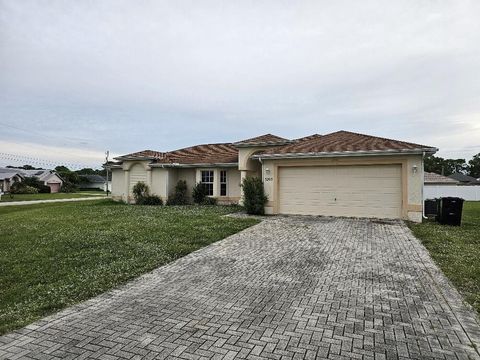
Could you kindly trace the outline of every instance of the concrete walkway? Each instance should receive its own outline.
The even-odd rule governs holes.
[[[92,197],[76,198],[62,199],[42,200],[20,201],[4,202],[0,202],[0,206],[10,206],[39,204],[46,203],[68,202],[82,201],[91,200],[107,199],[107,197],[103,196],[90,196]]]
[[[275,217],[160,268],[124,286],[0,338],[0,358],[7,359],[255,359],[480,359],[474,344],[480,344],[480,327],[475,313],[463,304],[461,298],[432,261],[426,250],[403,223],[370,220],[308,217]]]

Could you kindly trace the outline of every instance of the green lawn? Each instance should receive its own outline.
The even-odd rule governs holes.
[[[201,207],[195,206],[173,207],[140,206],[126,205],[107,200],[96,200],[83,202],[59,203],[0,207],[0,317],[0,334],[28,324],[39,318],[75,303],[92,297],[153,269],[257,223],[255,219],[223,217],[227,213],[237,211],[237,207],[217,206]]]
[[[50,193],[28,194],[15,194],[9,195],[11,194],[2,195],[0,202],[24,201],[37,200],[44,200],[65,199],[76,198],[96,196],[102,196],[104,195],[103,191],[96,194],[93,191],[89,192],[85,192],[67,193]]]
[[[462,225],[458,227],[445,225],[441,225],[433,221],[429,221],[422,224],[409,224],[415,236],[420,239],[444,273],[462,294],[467,302],[470,303],[480,314],[480,202],[465,202],[463,212]]]

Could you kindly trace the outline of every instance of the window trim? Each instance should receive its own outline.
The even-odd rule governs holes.
[[[208,185],[209,190],[211,184],[211,194],[207,194],[207,196],[214,196],[215,192],[214,188],[215,184],[215,171],[211,169],[202,169],[204,170],[200,170],[200,183]],[[208,176],[209,180],[211,180],[211,182],[205,182],[203,181],[204,177],[203,175],[205,171],[211,173],[211,176]]]
[[[227,197],[228,195],[228,175],[227,170],[220,170],[219,176],[220,192],[220,196],[223,197]],[[225,193],[223,196],[222,193],[222,185],[225,185]],[[222,181],[222,173],[224,173],[225,177],[224,176],[224,181]]]

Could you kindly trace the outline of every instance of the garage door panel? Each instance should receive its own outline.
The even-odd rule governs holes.
[[[340,216],[380,217],[395,218],[401,217],[401,165],[373,165],[371,166],[330,166],[308,167],[284,167],[279,169],[279,212],[287,214],[306,214]]]

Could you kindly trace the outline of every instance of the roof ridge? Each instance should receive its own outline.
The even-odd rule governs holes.
[[[367,137],[373,139],[380,139],[389,141],[400,142],[406,144],[418,146],[423,147],[430,147],[428,146],[416,143],[401,140],[397,140],[390,138],[379,136],[370,135],[357,132],[355,132],[344,130],[339,130],[325,135],[323,136],[327,136],[340,133],[350,134],[362,136]]]

